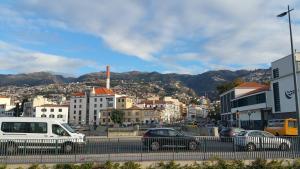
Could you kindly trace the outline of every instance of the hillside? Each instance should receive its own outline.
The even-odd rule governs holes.
[[[235,71],[225,70],[209,71],[198,75],[176,74],[175,73],[169,74],[163,74],[156,72],[141,72],[135,71],[120,73],[111,72],[111,83],[112,87],[117,86],[121,88],[127,85],[128,90],[131,90],[129,86],[134,84],[136,88],[146,89],[154,93],[156,92],[160,92],[160,94],[172,95],[178,90],[183,90],[178,93],[186,92],[190,92],[191,97],[195,94],[200,95],[207,95],[214,97],[217,95],[216,86],[225,82],[229,82],[237,78],[241,78],[247,81],[256,81],[260,82],[269,80],[271,73],[270,69],[259,69],[251,71],[243,70],[239,70]],[[65,77],[61,75],[56,75],[46,72],[37,72],[35,73],[10,75],[0,75],[0,86],[30,86],[65,83],[76,82],[81,82],[93,85],[104,85],[106,77],[105,76],[105,72],[99,72],[86,74],[76,78]]]

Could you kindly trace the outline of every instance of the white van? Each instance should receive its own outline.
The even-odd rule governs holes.
[[[85,138],[84,134],[76,133],[68,124],[61,121],[57,121],[53,119],[43,118],[19,117],[0,117],[0,140],[1,144],[7,153],[14,154],[19,148],[38,149],[60,149],[66,153],[71,153],[79,147],[85,144]]]

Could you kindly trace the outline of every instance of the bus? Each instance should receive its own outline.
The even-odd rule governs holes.
[[[298,135],[297,122],[297,120],[295,119],[290,118],[286,119],[276,119],[270,120],[268,121],[268,125],[265,129],[265,131],[267,131],[277,136],[294,136]]]

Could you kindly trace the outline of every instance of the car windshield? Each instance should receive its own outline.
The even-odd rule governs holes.
[[[66,123],[62,123],[61,125],[70,132],[73,133],[75,133],[75,130],[72,128]]]
[[[239,132],[238,136],[245,136],[247,133],[247,131],[243,131]]]

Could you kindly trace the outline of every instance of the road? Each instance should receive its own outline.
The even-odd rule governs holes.
[[[224,159],[236,159],[277,158],[296,158],[300,157],[300,153],[291,150],[289,151],[266,151],[244,152],[235,151],[234,147],[232,142],[222,142],[217,139],[204,139],[200,140],[200,144],[197,150],[192,151],[185,148],[179,148],[181,149],[173,148],[161,149],[157,151],[152,151],[143,145],[140,138],[109,138],[111,139],[103,138],[89,138],[85,147],[73,153],[68,154],[60,153],[54,150],[40,151],[42,150],[32,150],[20,151],[16,154],[8,156],[0,156],[0,163],[42,163],[75,162],[101,162],[109,160],[114,161],[126,161],[130,160],[135,161],[150,161],[173,160],[205,160],[217,157]]]

